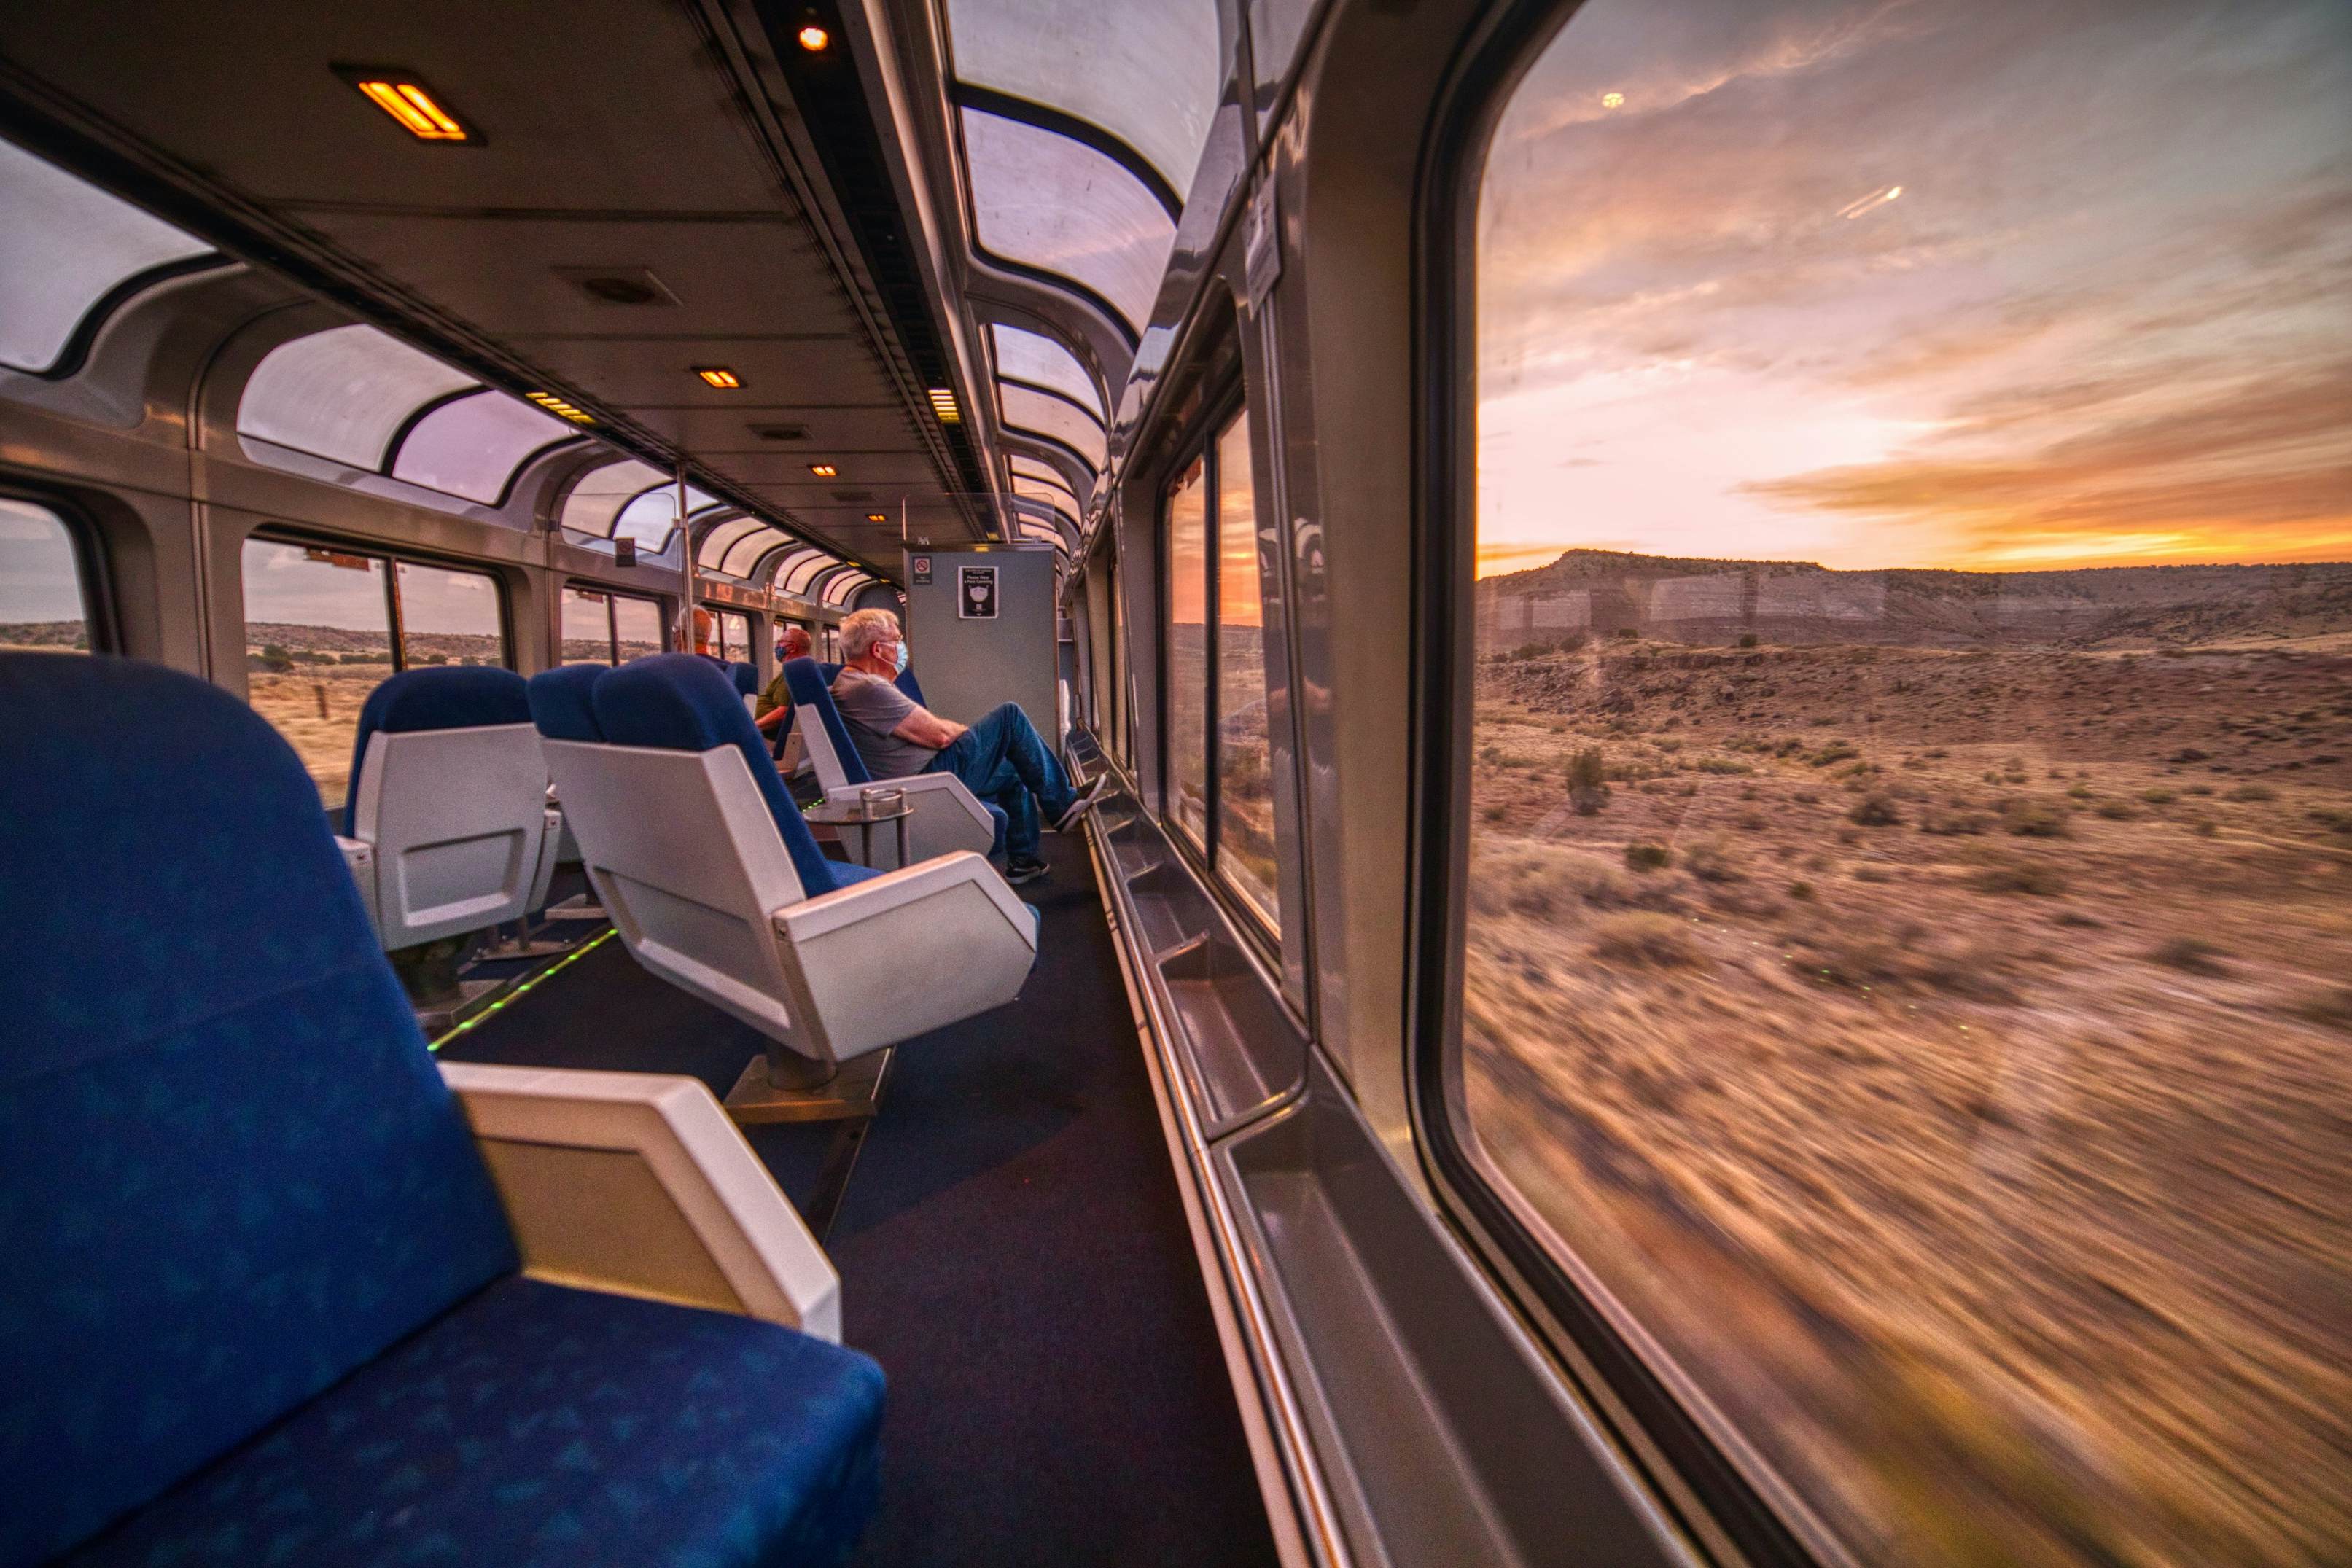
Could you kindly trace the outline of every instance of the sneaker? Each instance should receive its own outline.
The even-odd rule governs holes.
[[[1049,874],[1050,867],[1045,861],[1009,862],[1003,874],[1008,884],[1018,885]]]
[[[1073,832],[1110,791],[1113,777],[1106,770],[1098,775],[1055,821],[1052,827],[1056,833]]]

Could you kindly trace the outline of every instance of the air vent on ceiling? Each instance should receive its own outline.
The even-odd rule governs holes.
[[[646,268],[625,267],[560,267],[553,269],[556,275],[578,287],[599,305],[624,307],[677,307],[680,301]]]
[[[835,489],[830,492],[832,498],[837,502],[849,503],[860,503],[871,501],[874,497],[871,490],[858,489]]]
[[[748,427],[753,434],[762,440],[777,442],[804,441],[808,438],[807,426],[800,424],[754,424]]]

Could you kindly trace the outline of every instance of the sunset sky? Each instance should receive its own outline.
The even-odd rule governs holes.
[[[1575,545],[1679,555],[1812,559],[1839,568],[1952,566],[1989,570],[2196,561],[2352,559],[2352,6],[2336,0],[1979,0],[1968,5],[1844,0],[1591,0],[1533,68],[1496,131],[1480,207],[1480,573],[1537,566]]]

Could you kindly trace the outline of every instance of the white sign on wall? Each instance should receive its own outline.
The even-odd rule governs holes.
[[[993,565],[965,565],[959,568],[959,618],[963,619],[995,619],[998,613],[998,568]]]

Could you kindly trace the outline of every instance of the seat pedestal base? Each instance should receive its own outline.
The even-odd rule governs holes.
[[[420,1029],[429,1037],[462,1023],[482,1011],[505,987],[506,982],[488,979],[469,980],[458,982],[456,998],[444,998],[430,1004],[412,1004]]]
[[[874,1113],[895,1048],[886,1048],[855,1058],[840,1066],[830,1081],[809,1088],[787,1089],[773,1084],[765,1055],[752,1058],[723,1102],[730,1116],[740,1124],[843,1120],[869,1117]]]

